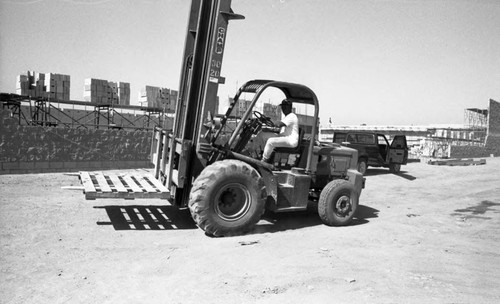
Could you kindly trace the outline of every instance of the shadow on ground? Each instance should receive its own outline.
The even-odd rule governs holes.
[[[465,219],[470,219],[472,218],[489,220],[493,218],[485,216],[487,212],[494,213],[500,213],[500,212],[496,207],[500,206],[500,203],[493,202],[491,201],[485,200],[477,205],[461,209],[456,209],[454,213],[450,214],[453,216],[459,216]]]
[[[105,221],[97,222],[97,225],[111,225],[116,230],[165,230],[188,229],[198,229],[192,218],[188,210],[179,209],[173,206],[133,205],[126,206],[112,205],[110,206],[95,206],[96,209],[104,209],[109,217],[109,222]],[[277,232],[315,226],[323,224],[317,212],[317,206],[313,205],[306,211],[283,213],[274,213],[266,211],[261,220],[257,225],[253,233]],[[363,205],[359,205],[356,213],[350,225],[351,226],[369,223],[369,219],[378,217],[379,210]]]
[[[110,220],[109,222],[97,222],[98,225],[112,225],[115,230],[162,230],[185,229],[198,229],[191,217],[189,210],[182,210],[176,207],[166,205],[157,206],[133,205],[128,206],[95,206],[96,209],[105,209],[106,212]]]
[[[351,224],[352,225],[358,225],[365,224],[369,222],[369,219],[376,218],[378,217],[379,210],[363,205],[359,205],[356,213]]]
[[[274,213],[266,211],[261,220],[257,225],[253,233],[271,233],[289,230],[293,230],[320,225],[324,225],[317,212],[317,206],[311,206],[307,211],[303,211],[284,213]],[[363,205],[359,205],[355,215],[349,226],[360,225],[369,223],[369,219],[378,217],[379,210]]]
[[[387,175],[391,174],[397,176],[404,178],[411,181],[415,180],[417,178],[409,174],[405,171],[401,171],[398,173],[392,173],[387,169],[374,168],[370,168],[366,170],[365,176],[366,176]]]

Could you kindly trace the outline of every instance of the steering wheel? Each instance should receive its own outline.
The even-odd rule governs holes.
[[[258,111],[253,111],[253,114],[258,120],[260,122],[264,125],[266,125],[270,127],[275,127],[275,125],[272,121],[268,116],[266,116]]]

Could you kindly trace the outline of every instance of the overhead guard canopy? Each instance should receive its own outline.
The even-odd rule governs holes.
[[[290,99],[294,102],[308,104],[312,105],[317,107],[318,103],[317,98],[313,91],[304,85],[286,82],[277,81],[269,80],[253,80],[246,83],[241,88],[241,93],[245,92],[250,93],[258,93],[265,89],[269,87],[273,87],[279,89],[283,92],[287,99]]]

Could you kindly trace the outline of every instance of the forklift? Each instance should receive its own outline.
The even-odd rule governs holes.
[[[224,114],[216,115],[218,86],[226,80],[220,75],[229,21],[244,19],[243,15],[235,14],[231,8],[231,0],[192,0],[183,56],[178,96],[172,130],[155,127],[152,137],[151,160],[154,166],[153,177],[141,184],[156,187],[152,197],[167,198],[171,204],[181,208],[188,208],[197,226],[211,236],[231,236],[245,234],[253,229],[266,209],[272,212],[289,212],[306,210],[311,202],[317,206],[319,216],[326,225],[333,226],[349,225],[357,208],[365,180],[357,170],[358,151],[333,143],[325,143],[318,140],[318,124],[319,102],[314,92],[305,85],[287,82],[261,79],[248,81],[239,88]],[[311,128],[308,138],[301,133],[298,146],[293,148],[275,148],[272,163],[262,162],[258,151],[252,148],[252,144],[264,126],[274,127],[273,120],[256,109],[256,105],[262,102],[260,98],[269,90],[279,91],[295,105],[305,105],[313,108]],[[234,112],[243,96],[253,96],[239,120],[235,120]],[[126,198],[134,196],[128,184]],[[147,189],[142,189],[139,197],[147,197]],[[105,177],[107,182],[118,179]],[[130,182],[139,180],[128,178]]]

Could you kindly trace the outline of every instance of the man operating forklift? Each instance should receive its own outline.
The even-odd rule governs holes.
[[[290,100],[284,99],[279,106],[280,106],[282,111],[285,116],[279,123],[275,124],[275,127],[270,127],[264,126],[262,130],[264,132],[271,132],[278,133],[278,136],[270,137],[267,140],[263,153],[262,157],[262,161],[269,163],[271,162],[271,156],[275,148],[282,147],[290,148],[294,148],[298,146],[299,132],[298,119],[294,112],[292,114],[292,103]]]

